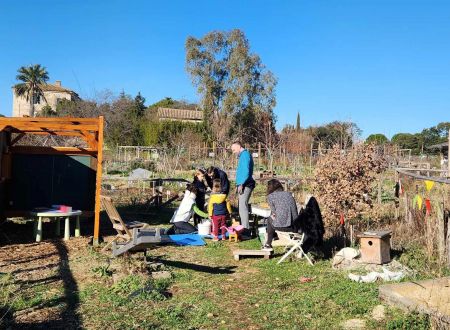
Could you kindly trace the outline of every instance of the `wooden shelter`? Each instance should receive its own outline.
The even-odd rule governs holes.
[[[98,243],[99,234],[100,194],[101,190],[103,133],[104,120],[102,116],[98,118],[11,118],[5,117],[0,119],[0,155],[1,159],[0,200],[0,214],[2,218],[28,215],[32,208],[54,204],[66,204],[82,210],[84,215],[89,216],[94,215],[94,244]],[[86,147],[58,147],[27,145],[18,145],[19,141],[28,134],[34,135],[76,137],[80,138],[86,143]]]

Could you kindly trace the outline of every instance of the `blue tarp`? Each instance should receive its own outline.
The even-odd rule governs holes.
[[[201,236],[197,234],[179,234],[175,235],[169,235],[169,237],[172,241],[174,244],[182,246],[203,246],[206,244]]]

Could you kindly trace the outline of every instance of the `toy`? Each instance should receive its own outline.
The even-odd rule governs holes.
[[[239,222],[233,221],[231,227],[225,227],[229,235],[229,239],[230,243],[234,239],[235,243],[239,241],[239,234],[243,231],[244,227],[245,226],[240,225]]]

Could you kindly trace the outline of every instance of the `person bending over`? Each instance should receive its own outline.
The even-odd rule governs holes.
[[[195,172],[192,184],[193,185],[197,188],[197,190],[195,202],[198,209],[202,211],[203,213],[205,210],[205,196],[207,188],[204,182],[206,170],[199,168]],[[194,216],[194,224],[196,225],[201,221],[202,217],[195,213]]]
[[[200,210],[197,206],[195,201],[196,201],[197,188],[193,185],[188,185],[183,198],[178,208],[175,212],[170,222],[173,223],[173,227],[170,228],[165,234],[185,234],[195,232],[198,230],[192,225],[189,222],[194,213],[198,215],[203,218],[208,218],[208,214]]]
[[[290,192],[283,191],[283,187],[279,180],[274,179],[268,180],[267,189],[267,200],[271,210],[271,215],[268,219],[267,226],[267,239],[262,249],[268,251],[273,251],[272,244],[276,229],[278,231],[290,232],[294,231],[293,226],[294,221],[298,216],[297,206],[295,200]]]
[[[219,229],[221,229],[222,239],[225,240],[226,226],[226,221],[227,217],[231,214],[231,206],[228,200],[226,194],[222,193],[222,189],[220,179],[214,179],[213,184],[212,193],[209,200],[208,209],[208,213],[212,220],[212,225],[213,241],[218,241]]]
[[[230,188],[230,183],[227,174],[222,170],[216,167],[212,166],[207,169],[205,178],[210,189],[214,188],[213,187],[213,180],[218,179],[220,179],[221,187],[221,192],[227,195],[228,196]]]

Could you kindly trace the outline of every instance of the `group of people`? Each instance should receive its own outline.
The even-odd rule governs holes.
[[[231,208],[228,198],[230,190],[230,184],[227,174],[222,170],[213,166],[206,169],[197,169],[194,175],[193,183],[189,184],[179,207],[175,212],[171,220],[173,226],[168,233],[173,234],[191,233],[198,230],[188,221],[194,216],[194,224],[198,223],[201,219],[210,218],[212,223],[212,230],[213,240],[219,241],[219,230],[224,240],[226,229],[226,220],[231,214]],[[268,180],[267,189],[267,201],[271,210],[271,215],[268,220],[267,227],[267,239],[263,246],[263,250],[272,250],[272,244],[276,231],[293,232],[306,232],[306,238],[303,245],[305,252],[315,245],[320,245],[323,239],[324,229],[320,210],[316,200],[313,196],[306,201],[306,206],[298,212],[296,201],[290,192],[284,191],[282,184],[276,179]],[[255,187],[255,181],[253,177],[253,159],[250,153],[239,141],[235,141],[231,147],[232,152],[238,156],[238,162],[236,173],[236,192],[238,196],[238,207],[241,224],[244,228],[249,229],[249,200]],[[212,191],[205,211],[206,191]]]
[[[228,198],[230,190],[230,183],[227,174],[222,170],[216,167],[212,166],[205,170],[200,168],[196,170],[192,184],[188,185],[179,207],[175,212],[171,220],[173,226],[167,233],[191,233],[197,230],[193,225],[188,222],[193,215],[194,217],[194,225],[198,223],[200,219],[209,218],[212,220],[212,228],[213,240],[219,240],[219,231],[222,231],[222,238],[224,238],[226,229],[226,220],[231,214],[231,208]],[[239,141],[235,141],[231,147],[232,152],[238,156],[238,165],[236,171],[236,191],[239,195],[238,201],[239,207],[239,214],[241,223],[245,228],[249,229],[249,200],[256,183],[253,178],[253,159],[250,153]],[[206,211],[205,209],[206,193],[209,189],[211,193]]]

